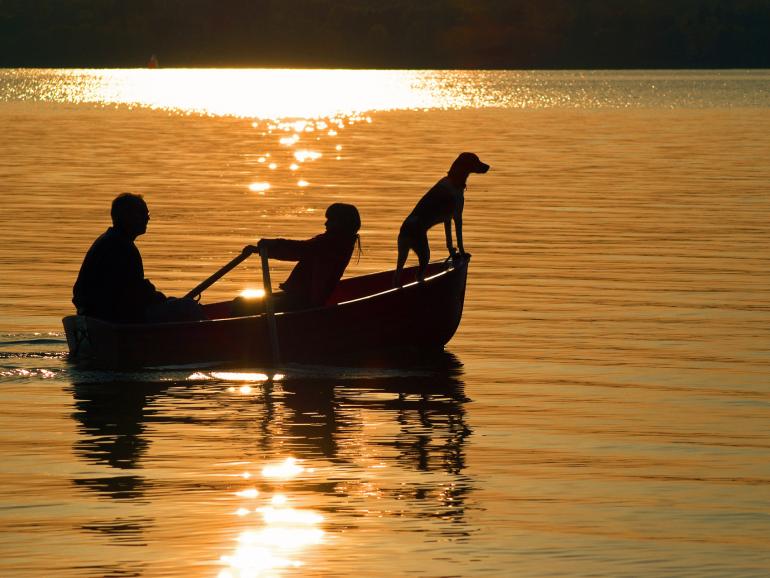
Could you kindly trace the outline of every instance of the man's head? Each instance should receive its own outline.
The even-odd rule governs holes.
[[[137,194],[129,193],[122,193],[115,198],[112,203],[111,212],[112,221],[115,228],[120,230],[128,235],[133,239],[145,233],[150,218],[148,208],[142,196]]]

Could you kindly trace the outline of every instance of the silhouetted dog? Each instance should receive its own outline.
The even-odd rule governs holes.
[[[415,252],[419,260],[418,279],[422,282],[430,257],[430,252],[427,234],[429,229],[440,222],[444,223],[447,247],[453,257],[457,252],[452,242],[451,221],[454,220],[459,253],[465,255],[462,233],[462,214],[464,203],[464,192],[469,173],[486,173],[490,166],[482,162],[476,154],[463,151],[451,165],[447,176],[438,181],[420,200],[401,226],[398,238],[398,254],[397,267],[394,276],[394,287],[399,285],[402,271],[410,249]]]

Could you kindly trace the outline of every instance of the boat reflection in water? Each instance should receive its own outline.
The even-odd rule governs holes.
[[[453,540],[469,535],[462,518],[473,484],[463,473],[465,466],[464,441],[472,432],[465,422],[465,395],[460,362],[445,352],[436,361],[394,369],[325,368],[294,366],[272,375],[258,372],[217,372],[126,374],[128,379],[113,380],[117,374],[75,374],[73,390],[78,437],[72,448],[81,461],[92,466],[74,478],[72,483],[116,504],[82,529],[114,544],[181,549],[191,565],[219,565],[210,575],[225,578],[276,576],[305,565],[333,574],[336,561],[366,547],[363,530],[388,533],[388,519],[397,518],[401,531],[430,532]],[[112,571],[159,570],[146,556],[133,561],[123,552],[118,560],[101,560],[93,566]],[[179,528],[189,528],[185,542],[177,545]],[[100,475],[90,473],[95,465]]]
[[[147,406],[151,396],[166,388],[162,385],[150,383],[142,384],[117,382],[107,383],[95,383],[85,382],[74,386],[75,410],[72,415],[79,424],[80,436],[73,446],[74,453],[85,461],[109,466],[104,476],[75,478],[74,483],[116,500],[142,498],[146,483],[145,477],[137,474],[141,471],[141,461],[148,448],[149,442],[146,435],[146,422],[153,411]],[[116,470],[121,473],[115,476],[112,470]]]

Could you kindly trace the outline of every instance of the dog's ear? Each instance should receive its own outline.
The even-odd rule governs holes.
[[[450,172],[462,172],[466,173],[471,172],[472,168],[478,162],[478,157],[474,153],[466,152],[462,152],[455,160],[450,168]]]

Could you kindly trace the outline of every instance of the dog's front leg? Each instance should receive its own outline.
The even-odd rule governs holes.
[[[446,241],[447,248],[451,256],[455,255],[457,251],[454,246],[452,236],[452,226],[451,228],[452,218],[447,218],[444,222],[444,227],[445,231]]]
[[[462,207],[456,211],[454,216],[456,239],[457,237],[457,247],[461,255],[465,253],[463,241],[462,226]]]

